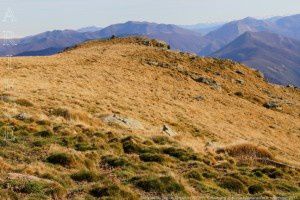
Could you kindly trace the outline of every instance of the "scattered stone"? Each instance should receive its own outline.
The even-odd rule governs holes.
[[[168,135],[171,136],[175,136],[178,134],[172,130],[168,125],[163,125],[162,131]]]
[[[199,77],[199,76],[197,77],[193,77],[195,78],[191,77],[197,82],[206,84],[210,86],[214,89],[218,91],[221,91],[222,89],[220,85],[214,80],[210,78],[203,77]]]
[[[165,68],[170,67],[170,64],[162,62],[160,62],[153,60],[147,59],[146,58],[145,63],[152,66]]]
[[[236,83],[243,85],[245,84],[245,81],[241,79],[238,79],[237,78]]]
[[[295,85],[289,84],[285,87],[295,89],[297,87],[293,86]]]
[[[15,101],[15,99],[11,96],[8,94],[1,94],[0,97],[0,101],[6,102],[7,103]]]
[[[239,97],[243,97],[244,96],[242,92],[238,91],[239,92],[235,92],[234,94]]]
[[[25,113],[21,113],[17,115],[16,114],[15,118],[22,121],[27,120],[31,118],[31,116]]]
[[[134,129],[144,129],[143,125],[138,121],[133,119],[124,117],[114,114],[110,115],[107,116],[103,117],[102,116],[102,120],[106,123],[110,123],[119,125],[127,128]]]
[[[263,106],[268,109],[274,109],[281,110],[281,108],[279,104],[273,101],[269,101],[271,102],[266,102]]]
[[[198,96],[197,96],[194,98],[198,101],[202,101],[205,100],[205,97],[200,95]]]
[[[260,78],[264,78],[264,75],[261,71],[257,70],[256,71],[256,76]]]

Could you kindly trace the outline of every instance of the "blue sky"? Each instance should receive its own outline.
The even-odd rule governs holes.
[[[11,8],[16,18],[16,22],[9,24],[2,24],[0,29],[9,30],[13,31],[16,36],[23,36],[55,29],[74,29],[82,27],[94,25],[103,27],[115,23],[123,22],[131,20],[140,21],[147,21],[163,23],[184,24],[193,24],[205,22],[217,22],[243,18],[249,16],[262,18],[279,15],[285,15],[300,14],[300,0],[104,0],[9,0],[0,0],[0,19],[4,17],[7,9]]]

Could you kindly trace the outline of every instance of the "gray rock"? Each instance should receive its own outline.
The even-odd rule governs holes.
[[[270,109],[274,109],[281,110],[281,106],[277,103],[273,101],[269,101],[271,102],[266,102],[263,106],[266,108]]]
[[[296,87],[294,85],[290,84],[285,87],[290,88],[291,88],[295,89]]]
[[[122,126],[126,128],[135,129],[144,129],[143,125],[138,121],[134,119],[120,116],[121,115],[111,114],[113,115],[108,115],[104,117],[102,117],[102,121],[109,124],[109,123],[116,124]]]
[[[198,96],[197,96],[194,98],[198,101],[202,101],[205,100],[205,97],[200,95]]]
[[[16,114],[15,118],[22,121],[27,120],[31,118],[31,116],[25,113],[21,113],[17,115]]]
[[[237,78],[236,83],[243,85],[245,84],[245,81],[241,79],[238,79]]]
[[[0,101],[6,102],[7,103],[15,101],[15,98],[14,98],[8,94],[1,94],[0,97]]]
[[[196,82],[203,83],[210,86],[214,89],[218,91],[221,91],[222,89],[221,85],[214,80],[210,78],[198,76],[196,77],[192,77]]]
[[[162,131],[166,134],[170,136],[175,136],[178,134],[172,130],[168,125],[163,125]]]

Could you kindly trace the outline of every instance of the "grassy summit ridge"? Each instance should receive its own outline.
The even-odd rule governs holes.
[[[1,86],[0,95],[0,175],[0,196],[7,199],[133,199],[173,197],[193,198],[204,197],[286,196],[291,197],[299,195],[299,166],[300,94],[298,89],[277,86],[266,83],[260,73],[232,61],[198,57],[194,55],[169,50],[167,45],[158,41],[132,37],[88,42],[50,57],[31,57],[13,58],[9,69],[5,59],[0,59]]]

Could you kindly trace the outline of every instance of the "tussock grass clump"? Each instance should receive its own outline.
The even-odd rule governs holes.
[[[151,192],[164,194],[169,193],[185,193],[185,189],[183,185],[179,184],[173,177],[168,176],[160,177],[156,177],[146,176],[144,177],[139,177],[133,178],[133,181],[136,186],[137,187],[145,191],[146,192]]]
[[[85,152],[83,151],[87,151],[96,150],[97,148],[96,146],[88,144],[89,143],[77,143],[75,146],[75,150]]]
[[[172,143],[169,138],[170,137],[164,136],[155,136],[153,137],[152,138],[153,142],[155,142],[155,143],[160,145],[171,144]]]
[[[91,189],[89,193],[93,196],[97,198],[101,198],[118,199],[135,199],[134,195],[130,192],[123,189],[116,185],[110,185],[112,186],[102,187],[95,187],[92,189]]]
[[[106,156],[102,157],[102,163],[111,167],[120,167],[129,166],[130,164],[128,160],[123,157],[109,156]]]
[[[176,158],[182,161],[196,160],[198,159],[197,155],[194,154],[184,149],[177,148],[173,147],[171,147],[163,149],[163,153],[167,154],[168,155]]]
[[[51,112],[51,114],[56,116],[66,118],[64,119],[70,120],[71,118],[71,112],[66,108],[55,108],[57,109],[53,109]]]
[[[239,144],[230,146],[223,148],[218,149],[217,152],[217,153],[226,152],[231,156],[236,157],[254,158],[267,159],[274,159],[274,157],[267,149],[251,144],[247,144],[247,143],[245,144]]]
[[[18,99],[14,102],[17,104],[21,106],[28,107],[32,107],[35,105],[28,100],[24,99]]]
[[[53,136],[53,132],[48,130],[43,130],[45,131],[42,131],[35,133],[35,136],[38,136],[46,138],[49,137]]]
[[[266,167],[262,169],[256,169],[255,171],[259,170],[260,171],[265,174],[270,178],[276,179],[277,178],[281,178],[283,176],[283,172],[279,169],[274,167]]]
[[[248,190],[250,194],[252,194],[263,193],[264,191],[264,190],[263,186],[259,184],[257,184],[249,186]]]
[[[128,154],[135,153],[140,153],[142,149],[142,147],[131,137],[127,137],[129,138],[126,138],[122,140],[123,148],[124,152]]]
[[[72,162],[72,160],[71,156],[65,153],[55,153],[51,155],[45,160],[48,162],[52,164],[60,165],[66,167],[66,166],[70,166]]]
[[[162,155],[154,153],[155,154],[149,153],[144,153],[140,155],[140,159],[145,162],[155,162],[160,163],[164,162],[164,159]]]
[[[81,182],[85,181],[86,182],[92,182],[96,180],[97,179],[97,175],[95,173],[85,170],[81,170],[83,171],[80,171],[71,175],[71,177],[74,181]]]
[[[235,178],[229,177],[225,177],[221,179],[219,184],[220,186],[221,187],[229,190],[230,191],[238,193],[244,193],[245,191],[245,187],[243,183],[239,180]]]
[[[199,181],[203,180],[203,177],[201,173],[196,170],[192,170],[188,172],[185,174],[186,179],[187,178],[192,179]]]
[[[7,189],[15,194],[21,193],[27,195],[33,196],[38,195],[43,198],[32,198],[35,199],[48,199],[47,196],[49,197],[50,196],[54,199],[61,199],[64,195],[65,191],[64,190],[59,184],[55,183],[50,183],[42,181],[33,180],[21,179],[15,179],[11,180],[7,180],[2,186],[2,188]]]
[[[55,108],[50,111],[50,114],[58,117],[62,117],[67,120],[81,121],[84,122],[90,122],[90,118],[87,113],[80,111],[70,109],[66,108]]]

